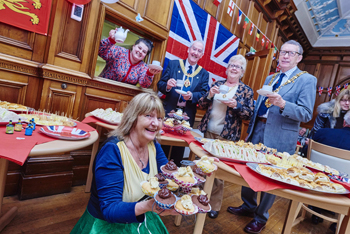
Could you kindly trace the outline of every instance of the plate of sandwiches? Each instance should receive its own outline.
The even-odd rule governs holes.
[[[204,144],[209,141],[213,141],[213,139],[204,138],[200,137],[194,137],[195,140],[202,144]]]
[[[271,165],[267,165],[255,163],[247,163],[246,165],[252,170],[261,175],[277,181],[313,191],[317,192],[335,194],[349,194],[350,191],[345,188],[340,184],[331,182],[329,177],[321,172],[315,173],[315,174],[308,169],[303,167],[292,167],[287,169],[278,167]]]
[[[239,146],[232,141],[231,141],[212,140],[205,143],[202,147],[208,152],[214,156],[218,157],[220,160],[233,162],[245,164],[246,163],[252,162],[259,163],[269,163],[266,158],[265,154],[261,152],[255,150],[254,148],[242,147]]]

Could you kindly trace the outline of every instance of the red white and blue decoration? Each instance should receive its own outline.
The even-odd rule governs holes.
[[[321,96],[322,93],[324,88],[321,86],[319,86],[318,89],[319,96]]]
[[[338,96],[340,92],[341,86],[339,85],[337,86],[336,87],[336,96]]]
[[[327,90],[329,96],[331,96],[332,92],[332,87],[328,87]]]
[[[44,126],[40,128],[40,132],[41,132],[51,137],[66,140],[81,140],[90,137],[90,133],[77,128],[64,126]]]
[[[234,55],[236,55],[239,43],[239,38],[234,35],[222,25],[213,17],[202,9],[194,2],[190,0],[175,0],[173,10],[171,23],[164,64],[164,67],[167,67],[169,60],[186,59],[187,57],[187,51],[192,42],[196,40],[201,40],[205,44],[203,57],[197,63],[209,72],[209,87],[212,82],[225,79],[226,75],[225,73],[230,58]]]

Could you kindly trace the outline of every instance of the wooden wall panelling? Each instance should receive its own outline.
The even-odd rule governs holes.
[[[28,77],[28,84],[26,92],[24,105],[35,109],[39,109],[40,103],[40,99],[42,91],[42,88],[44,80],[36,77],[30,77],[32,76]]]
[[[240,38],[241,38],[242,43],[244,40],[245,42],[244,37],[244,32],[247,31],[243,28],[245,16],[242,13],[242,20],[240,24],[238,25],[235,20],[233,24],[233,34]],[[245,15],[248,15],[248,12],[250,1],[242,0],[237,0],[236,3],[237,5]],[[237,18],[238,12],[237,10],[235,13],[235,19]]]
[[[254,16],[255,10],[254,2],[253,1],[249,1],[249,6],[248,10],[247,15],[251,22],[248,24],[244,32],[242,40],[244,44],[250,47],[252,47],[253,43],[255,39],[256,27],[253,31],[252,35],[249,35],[249,30],[251,26],[252,20],[254,24],[256,24],[257,18],[257,16]]]
[[[204,10],[207,12],[215,18],[217,19],[218,8],[222,7],[224,1],[228,1],[226,0],[222,0],[221,4],[217,7],[218,6],[214,5],[212,0],[206,0],[204,4]]]
[[[35,33],[24,30],[10,25],[5,24],[0,22],[0,53],[2,53],[22,58],[30,60],[32,56],[32,52],[34,43]]]
[[[155,0],[147,0],[146,3],[144,14],[144,18],[147,19],[160,27],[165,29],[169,28],[172,12],[174,1],[172,0],[161,0],[163,1]]]
[[[127,6],[128,6],[132,9],[136,11],[137,9],[137,5],[139,0],[122,0],[120,1],[121,5],[123,3]]]
[[[226,28],[232,32],[234,31],[232,29],[235,21],[236,24],[238,22],[236,22],[238,11],[235,6],[234,9],[232,13],[232,18],[227,12],[230,1],[222,1],[221,5],[223,5],[223,7],[219,7],[218,17],[218,21]],[[236,1],[237,0],[233,1],[236,2]]]
[[[337,83],[340,83],[349,78],[350,74],[350,63],[346,64],[348,65],[339,65],[339,70],[337,75],[338,79],[337,78]]]
[[[28,83],[28,76],[0,70],[0,90],[1,88],[0,96],[0,100],[5,101],[16,103],[23,104],[25,103],[25,99]]]
[[[57,112],[61,114],[64,113],[68,117],[78,118],[79,107],[82,90],[82,86],[74,85],[67,83],[48,80],[44,81],[42,96],[40,105],[40,109],[48,112],[55,113]],[[61,84],[66,84],[67,86],[64,90],[62,87]]]
[[[253,32],[252,36],[254,39],[253,48],[254,48],[258,51],[262,50],[264,49],[261,44],[262,34],[260,33],[258,41],[256,41],[256,35],[258,31],[258,29],[261,30],[262,33],[264,33],[264,32],[261,27],[262,24],[263,14],[264,13],[260,12],[259,11],[256,7],[255,9],[257,12],[258,13],[254,13],[257,15],[257,20],[255,26],[255,33]]]

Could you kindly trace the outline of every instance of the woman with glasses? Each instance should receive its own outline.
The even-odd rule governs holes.
[[[217,81],[213,83],[210,89],[199,101],[200,108],[207,110],[199,126],[199,130],[204,133],[205,138],[238,141],[241,136],[242,119],[249,120],[253,114],[254,108],[253,90],[242,82],[241,79],[243,77],[247,64],[246,59],[241,55],[234,55],[229,61],[226,72],[227,76],[226,80]],[[208,215],[212,218],[216,218],[221,207],[223,196],[223,189],[224,185],[223,180],[215,179],[213,190],[210,203],[212,207],[212,211]]]

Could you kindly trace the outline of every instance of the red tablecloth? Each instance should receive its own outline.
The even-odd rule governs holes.
[[[25,131],[24,129],[20,132],[14,132],[14,134],[6,134],[6,126],[0,126],[0,138],[1,136],[0,145],[0,157],[9,160],[18,164],[23,165],[33,147],[37,144],[40,144],[56,140],[58,139],[47,136],[43,134],[39,131],[40,126],[37,126],[36,130],[33,132],[32,136],[24,136]],[[77,122],[77,128],[88,132],[96,130],[88,125],[83,123]]]
[[[223,161],[224,163],[238,171],[243,178],[248,184],[250,188],[257,192],[260,191],[267,191],[277,189],[292,189],[296,190],[307,191],[306,189],[301,188],[291,185],[276,181],[260,175],[249,168],[244,164],[235,163],[231,162]]]
[[[84,119],[82,122],[83,123],[90,123],[103,122],[93,116],[89,116],[85,118]]]
[[[187,133],[183,135],[178,134],[174,132],[175,133],[164,132],[163,136],[171,137],[179,139],[184,140],[189,144],[193,142],[197,142],[196,141],[190,131],[187,131],[189,132],[185,132]]]

